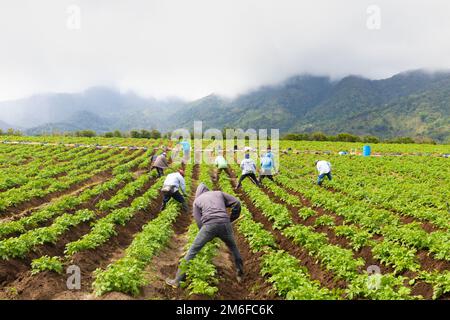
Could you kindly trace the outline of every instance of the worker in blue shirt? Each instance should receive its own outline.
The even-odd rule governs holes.
[[[269,146],[267,150],[267,153],[262,156],[260,160],[261,165],[261,169],[259,182],[262,183],[263,178],[268,178],[273,181],[273,172],[275,169],[275,158],[272,152],[271,151],[271,147]]]
[[[189,141],[186,140],[188,139],[183,139],[182,141],[177,144],[179,144],[181,145],[183,153],[183,162],[185,162],[189,161],[190,155],[190,145]]]

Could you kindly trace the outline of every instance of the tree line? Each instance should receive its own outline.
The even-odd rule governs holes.
[[[1,129],[0,130],[0,135],[15,136],[21,136],[23,135],[21,131],[19,130],[15,130],[11,128],[5,131]]]
[[[287,133],[281,137],[282,140],[305,141],[355,142],[372,143],[385,143],[408,144],[436,144],[436,141],[427,137],[418,137],[414,138],[408,137],[400,137],[384,139],[372,135],[360,136],[348,133],[342,133],[335,135],[328,135],[322,132],[315,132],[311,133]],[[81,130],[61,133],[55,132],[49,135],[58,136],[91,137],[102,136],[112,138],[138,138],[149,139],[170,138],[170,133],[163,134],[159,131],[155,129],[148,130],[144,129],[140,130],[123,131],[117,130],[100,134],[93,130]],[[11,128],[5,131],[0,128],[0,135],[13,136],[23,136],[23,133],[19,130],[15,130]],[[45,136],[49,134],[41,134]]]
[[[423,144],[436,144],[436,141],[430,138],[426,138],[420,137],[416,138],[406,137],[399,137],[386,139],[382,139],[378,137],[372,135],[360,136],[348,133],[342,133],[335,135],[327,135],[322,132],[314,132],[312,133],[289,133],[282,136],[282,140],[307,141],[323,141],[350,142],[377,143],[387,143],[408,144],[412,144],[416,143]]]
[[[54,132],[50,134],[43,133],[37,136],[56,136],[79,137],[94,137],[101,136],[99,137],[120,138],[135,138],[156,139],[160,139],[163,135],[159,131],[154,129],[148,130],[143,129],[139,130],[123,131],[117,130],[100,134],[93,130],[84,130],[61,132]],[[0,135],[17,136],[23,135],[20,131],[16,130],[10,129],[4,133],[0,129]]]
[[[161,132],[155,129],[149,130],[141,129],[143,130],[139,130],[123,131],[117,130],[109,132],[106,132],[98,136],[108,137],[111,138],[115,137],[116,138],[133,138],[154,139],[158,139],[162,137]],[[99,135],[93,130],[82,130],[73,132],[73,135],[79,137],[94,137]]]

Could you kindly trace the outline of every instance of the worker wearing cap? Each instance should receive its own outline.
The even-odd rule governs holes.
[[[164,174],[164,169],[168,168],[169,164],[166,156],[167,156],[166,152],[163,152],[161,155],[157,156],[153,163],[151,170],[156,169],[158,173],[158,177],[162,177]]]
[[[325,177],[326,175],[330,181],[331,180],[332,180],[331,170],[331,166],[330,162],[323,160],[316,160],[315,163],[317,170],[319,173],[317,184],[320,186],[322,183]]]
[[[176,172],[168,174],[164,182],[163,187],[161,190],[163,194],[163,201],[161,211],[164,210],[167,204],[170,200],[172,198],[182,204],[183,211],[187,212],[188,206],[186,201],[183,196],[187,196],[186,192],[186,188],[184,176],[184,170],[181,169]]]

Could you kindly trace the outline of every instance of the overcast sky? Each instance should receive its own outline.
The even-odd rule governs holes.
[[[450,0],[375,0],[315,1],[285,0],[201,0],[72,0],[0,0],[0,100],[12,99],[43,92],[76,92],[95,85],[113,86],[123,90],[132,90],[142,95],[155,97],[178,96],[188,99],[195,99],[214,92],[223,95],[232,96],[261,85],[276,83],[294,74],[305,73],[328,75],[334,78],[355,74],[373,78],[384,78],[408,69],[425,68],[433,69],[450,68]],[[77,7],[81,11],[78,21]]]

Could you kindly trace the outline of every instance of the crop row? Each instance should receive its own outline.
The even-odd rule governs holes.
[[[404,270],[418,271],[418,276],[409,280],[410,284],[419,279],[425,274],[429,273],[425,271],[419,271],[420,266],[417,261],[414,248],[403,247],[401,243],[402,236],[397,233],[407,232],[408,228],[419,231],[419,235],[416,240],[419,243],[425,232],[414,224],[406,225],[401,227],[397,226],[383,226],[382,230],[386,233],[386,238],[378,242],[371,239],[373,234],[365,229],[361,229],[351,223],[350,225],[334,226],[333,228],[337,236],[343,236],[349,239],[351,244],[356,251],[363,246],[372,246],[372,252],[374,257],[387,265],[393,265],[396,272],[400,272]],[[352,298],[360,296],[368,297],[376,299],[392,299],[402,297],[406,298],[410,293],[410,289],[404,285],[409,278],[388,273],[383,275],[380,281],[383,290],[367,290],[367,275],[357,275],[349,284],[347,290],[347,297]],[[446,287],[446,278],[434,276],[433,278],[434,282],[429,281],[435,287],[435,298],[448,291],[440,289]],[[297,192],[305,190],[298,190],[295,182],[284,177],[278,176],[277,181],[284,180],[284,185],[289,188]],[[431,272],[436,276],[439,272]],[[308,211],[315,212],[311,209],[307,208]],[[390,233],[386,232],[390,228]],[[312,215],[308,214],[306,218]]]
[[[77,211],[75,214],[64,214],[56,218],[52,225],[31,230],[19,236],[20,237],[11,238],[0,241],[0,256],[3,260],[14,258],[23,258],[31,251],[38,246],[48,243],[56,243],[60,236],[72,227],[84,222],[94,219],[96,213],[90,210],[85,209]]]
[[[85,150],[61,148],[48,150],[43,149],[38,153],[36,149],[27,151],[33,154],[33,160],[24,165],[16,166],[10,166],[4,169],[0,170],[0,190],[5,190],[9,188],[22,186],[33,179],[47,178],[65,171],[68,165],[66,162],[76,157],[81,157],[92,151],[88,150]],[[44,168],[51,168],[53,171],[41,170]]]
[[[278,295],[284,298],[292,300],[323,299],[339,299],[338,295],[321,286],[319,282],[311,279],[306,269],[300,265],[299,261],[288,253],[279,249],[276,241],[274,237],[270,232],[266,230],[262,224],[253,220],[251,212],[247,208],[241,198],[242,212],[242,217],[238,222],[238,230],[246,239],[251,249],[254,253],[258,252],[262,253],[261,258],[261,275],[266,277],[266,281],[272,284],[274,289]],[[222,190],[237,197],[233,189],[231,182],[228,178],[221,176],[219,181]]]
[[[86,234],[80,239],[67,244],[65,250],[66,256],[70,256],[78,252],[96,248],[105,243],[113,236],[117,234],[116,229],[116,225],[124,225],[138,212],[149,208],[152,202],[158,197],[160,189],[163,181],[161,177],[158,181],[141,196],[134,199],[129,206],[121,208],[115,209],[104,217],[96,221],[92,226],[90,232]],[[117,207],[120,203],[116,202],[111,208]]]
[[[95,279],[93,283],[93,288],[96,295],[101,295],[113,291],[117,291],[137,295],[142,287],[148,283],[145,272],[145,268],[155,255],[165,247],[173,233],[172,225],[180,213],[180,204],[171,201],[167,206],[156,218],[150,221],[145,225],[140,233],[136,234],[130,246],[126,249],[123,257],[108,265],[105,270],[97,269],[94,273]],[[187,188],[190,188],[192,170],[186,170],[186,180]]]
[[[39,224],[61,214],[66,211],[71,210],[99,196],[107,191],[112,190],[122,183],[124,183],[132,180],[133,176],[130,172],[117,175],[111,179],[89,188],[77,195],[65,195],[53,202],[34,212],[30,215],[17,220],[0,223],[0,238],[15,233],[23,233],[28,229],[36,227]],[[116,160],[112,159],[106,166],[99,169],[101,171],[111,168],[122,162],[124,158],[120,158]],[[137,157],[142,161],[144,157]],[[118,170],[121,172],[124,170]]]
[[[420,158],[420,162],[412,156],[404,159],[380,158],[363,158],[333,157],[332,163],[335,168],[336,179],[326,184],[332,188],[377,208],[382,208],[423,221],[429,222],[439,228],[450,229],[450,218],[448,199],[450,192],[446,186],[445,180],[450,174],[446,175],[442,170],[448,170],[444,158],[429,159],[425,162]],[[308,179],[313,180],[314,168],[312,164],[313,158],[305,157],[299,158],[285,157],[284,166],[290,170],[295,167],[301,166],[293,171],[299,174],[298,178],[303,180]],[[413,178],[412,174],[416,170],[419,177]],[[302,164],[307,166],[301,168]]]
[[[218,281],[216,268],[212,260],[217,254],[220,243],[218,239],[215,239],[205,245],[195,258],[188,263],[184,263],[183,258],[181,261],[181,268],[186,272],[186,279],[182,285],[186,287],[190,294],[204,295],[212,297],[218,290],[217,285]],[[199,182],[203,183],[211,190],[213,190],[213,186],[209,172],[210,167],[205,165],[200,167]],[[188,230],[188,240],[185,246],[185,251],[187,252],[193,243],[199,231],[198,227],[195,221],[193,221]]]
[[[329,244],[327,236],[321,233],[315,232],[314,228],[292,223],[291,212],[284,206],[273,202],[273,200],[257,187],[246,180],[243,185],[243,190],[247,194],[254,204],[269,220],[273,222],[273,228],[280,229],[282,234],[307,250],[309,254],[318,259],[325,268],[331,271],[339,278],[345,279],[348,283],[357,282],[361,279],[368,280],[368,275],[362,272],[361,268],[365,263],[361,258],[355,259],[352,251],[338,246]],[[378,298],[381,296],[395,296],[399,299],[411,298],[409,295],[410,289],[403,286],[399,287],[400,278],[394,275],[386,274],[386,279],[390,279],[390,281],[385,280],[385,286],[375,294],[369,290],[359,293],[362,297],[369,298]],[[350,291],[352,287],[349,285],[347,289],[346,295],[350,295],[355,294]]]
[[[435,258],[450,261],[450,233],[443,231],[437,231],[428,233],[416,224],[402,224],[398,216],[386,210],[373,208],[363,202],[351,198],[341,194],[328,192],[324,193],[322,189],[311,184],[307,185],[300,179],[294,178],[290,172],[285,172],[284,175],[277,176],[277,181],[289,189],[296,191],[302,194],[313,203],[326,209],[331,211],[344,218],[346,222],[359,225],[364,229],[373,233],[378,234],[392,241],[408,247],[412,250],[419,249],[426,249],[433,253]]]
[[[11,234],[22,233],[26,232],[26,230],[33,228],[44,222],[49,220],[56,216],[60,215],[65,212],[73,209],[81,205],[110,190],[112,190],[122,183],[132,179],[132,173],[126,173],[115,177],[93,187],[88,188],[78,195],[66,195],[42,208],[30,215],[17,220],[0,223],[0,237],[4,237]]]
[[[67,174],[59,179],[48,177],[33,180],[26,184],[18,188],[10,189],[0,194],[0,211],[27,201],[36,197],[42,197],[53,192],[63,190],[78,182],[85,180],[94,175],[91,172],[102,166],[107,167],[112,159],[113,162],[116,158],[122,158],[121,153],[112,158],[111,155],[115,152],[108,152],[110,153],[95,155],[90,155],[86,158],[81,159],[69,164],[70,168],[66,167],[60,172],[66,172]],[[48,168],[41,174],[43,175],[50,171],[51,176],[58,174],[60,170],[55,170],[52,168]]]

